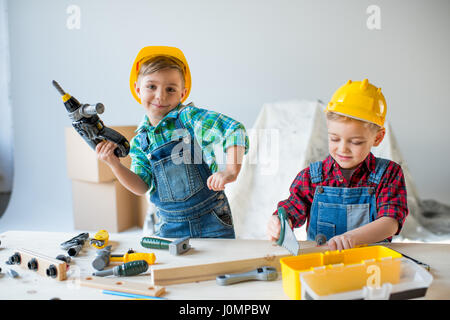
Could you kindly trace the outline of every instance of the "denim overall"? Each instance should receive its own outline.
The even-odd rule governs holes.
[[[380,181],[383,174],[389,164],[389,160],[380,158],[376,158],[376,167],[369,177],[368,182],[373,184],[373,186],[352,188],[322,186],[322,162],[320,161],[310,164],[310,170],[311,182],[317,184],[311,209],[310,216],[309,227],[307,233],[307,239],[314,241],[317,234],[324,234],[328,240],[335,236],[364,225],[375,220],[377,211],[375,194],[376,186]]]
[[[223,191],[216,192],[207,188],[207,178],[212,174],[208,164],[203,161],[203,153],[194,136],[183,125],[178,117],[175,123],[176,128],[173,139],[150,152],[148,137],[145,130],[139,134],[142,149],[146,154],[149,160],[156,190],[150,195],[150,200],[157,208],[156,214],[159,220],[156,226],[155,235],[168,238],[179,238],[187,236],[194,238],[235,238],[231,212],[227,198]]]

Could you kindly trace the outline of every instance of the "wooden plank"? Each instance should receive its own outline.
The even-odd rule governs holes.
[[[136,294],[159,297],[165,293],[165,288],[161,286],[150,285],[146,283],[125,281],[125,280],[114,278],[107,278],[91,276],[82,277],[79,281],[80,285],[83,286],[107,290],[117,291],[127,293]],[[74,280],[77,281],[77,279]]]
[[[160,268],[156,267],[151,269],[152,280],[155,285],[167,285],[194,282],[211,280],[215,280],[218,275],[245,272],[253,270],[259,267],[268,266],[276,268],[278,272],[281,272],[280,258],[292,256],[291,254],[279,254],[273,255],[269,254],[262,257],[226,261],[192,265],[187,266]],[[300,250],[300,254],[326,251],[326,248],[322,247],[316,247],[314,242],[309,242]]]
[[[61,281],[66,279],[67,264],[60,260],[46,256],[45,255],[28,250],[27,249],[19,248],[13,252],[20,254],[20,263],[17,264],[26,270],[34,271],[39,274],[45,277],[54,278],[57,280]],[[50,277],[47,273],[47,271],[52,265],[55,269],[55,277]],[[30,261],[36,261],[35,270],[29,269],[28,265]]]
[[[152,280],[155,285],[165,285],[176,284],[200,281],[213,280],[219,275],[233,273],[244,272],[264,266],[268,266],[275,267],[279,272],[281,269],[280,258],[289,256],[291,255],[283,255],[271,256],[269,255],[265,257],[214,263],[171,268],[152,269]]]

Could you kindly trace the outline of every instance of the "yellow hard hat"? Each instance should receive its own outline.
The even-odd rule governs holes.
[[[130,76],[130,89],[133,96],[139,103],[141,103],[140,99],[137,95],[134,85],[137,80],[139,70],[143,63],[154,57],[159,56],[167,56],[179,60],[183,65],[185,81],[185,86],[187,90],[186,94],[181,101],[182,103],[186,100],[189,95],[191,88],[191,76],[189,67],[186,59],[182,51],[176,47],[160,46],[149,46],[141,49],[138,54],[134,61],[131,71]]]
[[[373,85],[366,79],[362,81],[354,81],[350,80],[344,85],[339,88],[333,95],[331,100],[328,104],[325,112],[333,112],[361,120],[373,123],[383,127],[384,125],[387,108],[385,98],[381,92],[381,88],[378,88]]]

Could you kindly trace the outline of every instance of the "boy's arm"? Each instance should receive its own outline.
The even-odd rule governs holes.
[[[241,168],[243,156],[248,152],[249,146],[249,140],[244,126],[239,122],[223,114],[216,112],[191,106],[187,106],[180,114],[182,120],[193,132],[199,144],[206,153],[206,157],[211,156],[214,144],[222,143],[224,151],[226,154],[226,167],[224,171],[214,173],[207,179],[207,187],[215,191],[224,190],[225,184],[232,182],[236,180]]]
[[[278,240],[281,228],[280,222],[277,213],[279,207],[283,207],[285,209],[291,228],[300,227],[305,223],[310,211],[314,195],[314,188],[310,180],[309,167],[300,172],[296,177],[289,190],[290,192],[289,198],[278,203],[277,209],[269,219],[266,230],[269,240]]]
[[[389,217],[382,217],[365,225],[346,232],[346,233],[334,237],[328,241],[328,247],[332,250],[340,250],[353,248],[358,245],[376,243],[394,235],[398,228],[398,223],[396,219]]]
[[[356,245],[378,242],[391,237],[396,234],[399,234],[408,213],[406,186],[405,180],[401,166],[391,161],[386,170],[379,185],[377,192],[377,216],[374,221],[358,228],[348,231],[342,235],[330,239],[329,246],[333,251],[341,247],[344,249],[350,248]]]
[[[122,185],[126,188],[132,192],[137,195],[143,195],[147,192],[149,188],[147,184],[136,174],[124,166],[119,162],[116,165],[110,166],[114,174]]]
[[[245,147],[239,146],[234,145],[227,148],[226,153],[226,166],[225,170],[221,172],[217,172],[210,176],[207,180],[207,187],[215,191],[224,190],[225,188],[225,184],[235,181],[241,169],[243,157],[245,152]]]
[[[97,145],[96,150],[99,159],[107,163],[120,183],[130,191],[137,195],[143,195],[147,192],[149,188],[147,184],[141,177],[130,170],[126,167],[122,165],[118,157],[114,155],[114,150],[117,146],[113,142],[107,141],[103,141]]]
[[[194,133],[195,137],[202,148],[203,149],[212,149],[213,144],[222,143],[224,152],[227,153],[230,146],[241,146],[245,148],[244,154],[248,153],[249,145],[249,139],[245,127],[239,122],[223,114],[213,111],[199,108],[192,106],[187,106],[181,111],[180,116],[184,124],[189,127]]]

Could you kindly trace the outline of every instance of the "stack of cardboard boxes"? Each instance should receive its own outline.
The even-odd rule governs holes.
[[[74,227],[79,230],[96,231],[104,229],[110,232],[120,232],[136,226],[142,227],[144,222],[148,204],[146,196],[136,196],[121,185],[112,172],[108,165],[98,159],[96,154],[72,127],[66,127],[65,132],[68,176],[72,181],[72,195],[74,222]],[[117,126],[111,128],[122,134],[130,141],[135,136],[136,126]],[[131,157],[120,158],[121,163],[129,168],[131,164]]]

